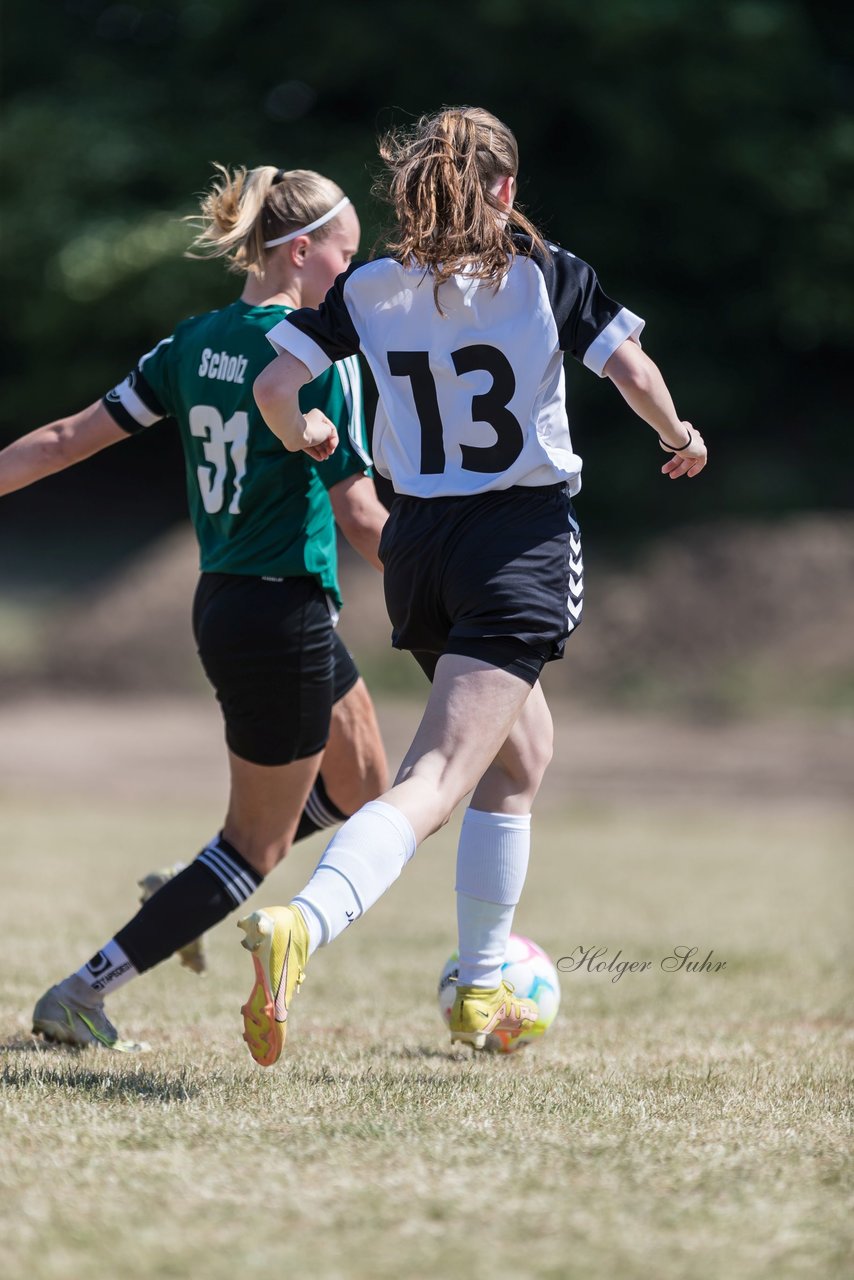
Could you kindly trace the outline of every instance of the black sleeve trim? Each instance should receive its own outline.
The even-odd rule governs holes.
[[[547,244],[547,255],[535,254],[535,260],[542,270],[557,329],[560,349],[583,361],[585,353],[596,339],[611,323],[623,309],[623,305],[607,296],[601,288],[595,272],[589,264],[556,245]]]
[[[123,406],[118,400],[112,400],[108,397],[113,393],[109,393],[102,398],[101,403],[118,426],[129,434],[134,434],[145,429]]]
[[[304,308],[290,313],[287,317],[288,322],[312,341],[333,362],[358,353],[360,349],[360,339],[349,312],[344,296],[345,286],[354,272],[367,265],[363,262],[351,264],[347,271],[338,276],[323,302],[317,309]]]
[[[134,433],[150,426],[164,417],[167,412],[138,366],[120,383],[105,395],[102,402],[119,427],[130,433]]]

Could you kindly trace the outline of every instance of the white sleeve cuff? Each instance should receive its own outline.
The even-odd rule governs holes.
[[[140,426],[144,428],[150,427],[165,415],[151,411],[133,388],[134,375],[130,375],[109,394],[107,398],[120,403],[123,407]]]
[[[314,379],[327,370],[333,363],[322,349],[310,338],[287,319],[284,319],[266,333],[267,338],[278,353],[289,352],[306,366]]]
[[[639,336],[646,322],[627,309],[623,307],[610,323],[596,337],[583,356],[583,364],[600,377],[604,376],[604,366],[610,357],[625,340],[633,338],[640,345]]]

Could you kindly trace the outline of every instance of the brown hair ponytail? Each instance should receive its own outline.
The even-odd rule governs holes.
[[[497,288],[519,248],[512,237],[511,228],[518,228],[531,237],[531,249],[545,250],[540,233],[518,209],[507,210],[488,189],[497,179],[518,174],[518,147],[511,129],[481,107],[447,108],[431,117],[422,117],[410,132],[391,132],[380,141],[380,154],[390,172],[383,191],[395,210],[399,234],[386,245],[390,252],[432,271],[437,308],[439,285],[463,269]]]
[[[240,167],[232,171],[216,163],[217,176],[200,201],[200,215],[190,219],[199,229],[188,257],[226,257],[231,272],[263,275],[267,258],[275,249],[265,249],[265,242],[309,225],[343,199],[343,192],[332,180],[310,170],[281,171],[272,166],[262,166],[250,170]],[[328,235],[335,223],[334,219],[309,234],[321,241]]]

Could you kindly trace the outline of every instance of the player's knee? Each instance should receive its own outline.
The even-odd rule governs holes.
[[[504,773],[515,789],[533,796],[538,791],[553,755],[553,737],[550,733],[542,737],[533,737],[519,748],[510,759],[500,757],[494,765]]]
[[[536,792],[540,785],[552,759],[554,748],[554,733],[553,722],[548,710],[544,708],[544,714],[538,716],[518,747],[514,765],[517,771],[517,781],[527,789]]]
[[[553,757],[554,743],[552,728],[549,724],[549,731],[541,737],[539,736],[528,744],[528,748],[525,754],[525,769],[527,778],[530,784],[538,789]]]

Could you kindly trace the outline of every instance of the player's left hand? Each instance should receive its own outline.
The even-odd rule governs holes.
[[[661,468],[662,474],[667,475],[672,481],[686,474],[690,479],[700,474],[707,464],[707,450],[703,438],[691,423],[682,423],[688,430],[690,434],[690,443],[683,449],[675,450],[667,446],[665,442],[660,439],[659,443],[667,452],[671,452],[673,456]]]

